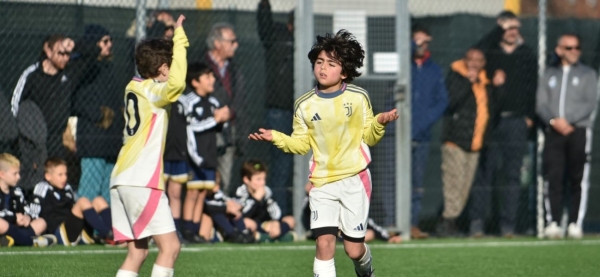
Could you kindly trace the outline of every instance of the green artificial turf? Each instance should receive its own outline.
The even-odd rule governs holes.
[[[579,241],[546,241],[534,239],[504,240],[460,240],[433,240],[405,243],[398,245],[375,243],[371,244],[376,276],[544,276],[600,276],[600,239],[590,239]],[[314,244],[309,242],[298,243],[254,245],[248,246],[225,244],[194,246],[188,246],[183,249],[176,264],[175,276],[312,276],[312,265],[314,257]],[[43,249],[17,247],[0,249],[0,276],[114,276],[126,253],[125,249],[121,249],[98,246],[84,246],[70,247],[56,246]],[[337,276],[355,276],[352,263],[345,255],[343,249],[339,247],[336,256]],[[139,275],[149,276],[156,253],[155,248],[150,254]]]

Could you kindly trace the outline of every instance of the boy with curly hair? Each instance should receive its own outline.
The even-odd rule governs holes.
[[[317,36],[317,41],[307,56],[313,67],[313,73],[318,82],[317,86],[296,100],[294,110],[293,134],[289,136],[280,132],[261,128],[259,132],[248,135],[251,140],[271,142],[284,152],[303,155],[313,150],[309,179],[313,185],[309,195],[311,214],[311,229],[316,238],[317,249],[313,266],[314,276],[323,277],[336,276],[334,257],[337,231],[341,229],[346,253],[353,260],[357,276],[373,276],[372,259],[370,250],[364,242],[366,233],[371,191],[371,179],[368,165],[371,160],[369,147],[377,144],[383,136],[385,125],[398,118],[397,111],[393,110],[373,116],[372,106],[367,91],[350,83],[361,74],[356,70],[363,66],[364,50],[354,36],[346,30],[341,30],[335,35]]]

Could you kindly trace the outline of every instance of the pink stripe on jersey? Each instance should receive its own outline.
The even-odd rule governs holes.
[[[312,160],[312,164],[309,171],[310,172],[309,176],[309,180],[312,176],[313,171],[314,172],[316,165],[316,163],[314,159],[314,155],[313,154]]]
[[[115,228],[117,227],[113,227],[114,240],[120,242],[125,241],[129,241],[134,239],[132,238],[127,236],[122,233]]]
[[[151,178],[146,186],[146,187],[154,189],[158,189],[160,181],[162,164],[163,163],[163,159],[158,159],[158,162],[156,167]]]
[[[157,117],[156,113],[153,113],[150,125],[150,129],[147,135],[144,145],[146,145],[153,131],[154,126],[156,121],[156,117]]]
[[[371,161],[371,159],[370,159],[368,154],[366,152],[363,147],[365,147],[361,145],[361,152],[367,163],[368,165]]]
[[[372,187],[371,180],[369,174],[367,170],[364,170],[359,173],[359,176],[363,184],[365,190],[367,194],[369,201],[371,198]]]
[[[138,238],[148,225],[153,217],[155,213],[159,203],[161,197],[163,192],[160,190],[152,189],[149,197],[144,209],[133,226],[134,238]]]
[[[133,77],[132,81],[133,80],[134,81],[141,82],[145,80],[138,77]]]

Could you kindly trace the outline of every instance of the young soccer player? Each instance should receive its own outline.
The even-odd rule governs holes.
[[[260,241],[293,241],[294,237],[289,231],[295,227],[295,222],[293,216],[288,216],[282,217],[282,212],[277,202],[272,199],[273,194],[269,187],[266,186],[266,178],[267,170],[265,166],[262,162],[255,160],[250,160],[243,163],[241,171],[242,175],[243,185],[237,188],[236,195],[243,206],[243,212],[245,225],[254,232],[259,234]]]
[[[16,186],[20,178],[20,163],[18,159],[12,155],[7,153],[1,153],[0,158],[0,247],[9,247],[13,245],[30,246],[36,242],[36,246],[42,247],[54,244],[56,241],[55,237],[50,236],[36,237],[42,234],[46,228],[46,223],[44,219],[38,218],[33,220],[28,213],[29,209],[21,188]],[[41,244],[37,245],[38,241]]]
[[[61,159],[51,158],[44,163],[45,171],[45,180],[37,184],[34,188],[33,200],[30,204],[30,213],[33,218],[43,218],[47,224],[46,234],[54,235],[58,238],[58,242],[66,246],[76,246],[81,241],[86,244],[94,244],[93,233],[95,229],[99,234],[99,241],[106,244],[115,245],[111,229],[111,213],[107,203],[100,195],[91,201],[84,197],[77,198],[76,194],[72,188],[67,182],[67,162]]]
[[[372,218],[368,218],[367,230],[365,236],[365,242],[369,242],[376,239],[390,243],[401,243],[402,240],[400,234],[396,233],[390,233],[381,226],[377,224]],[[307,193],[303,203],[302,216],[302,224],[305,229],[310,229],[311,215],[311,211],[309,205],[309,201],[308,194],[313,187],[313,186],[309,181],[305,186],[306,193]],[[311,232],[307,234],[307,239],[315,239]],[[338,240],[343,239],[342,237],[338,237]]]
[[[152,237],[159,250],[152,272],[152,276],[174,276],[174,265],[180,249],[180,243],[164,189],[163,172],[163,154],[168,121],[169,105],[177,100],[185,88],[185,75],[187,68],[186,48],[189,44],[182,25],[185,17],[180,15],[175,26],[175,34],[172,42],[162,39],[145,40],[136,46],[135,54],[137,69],[143,79],[135,78],[126,86],[124,98],[126,103],[125,112],[126,125],[124,133],[125,141],[119,155],[111,177],[111,208],[114,221],[115,240],[128,242],[128,253],[116,276],[121,277],[138,276],[138,272],[148,253],[149,237]]]
[[[196,242],[204,242],[199,235],[200,225],[207,190],[212,190],[215,186],[217,159],[217,147],[216,136],[222,129],[224,124],[229,118],[229,108],[221,105],[217,98],[210,95],[214,90],[215,77],[210,67],[203,63],[192,63],[188,67],[186,82],[192,92],[181,96],[179,102],[183,104],[183,109],[187,119],[187,144],[193,175],[187,184],[187,193],[184,201],[183,216],[184,223],[183,234],[185,239]]]
[[[313,267],[315,276],[328,277],[336,275],[334,260],[336,237],[339,227],[344,238],[344,247],[348,256],[353,260],[357,276],[373,276],[371,252],[364,242],[370,201],[371,187],[370,173],[367,167],[371,159],[368,146],[373,146],[383,137],[385,124],[398,119],[396,109],[373,117],[371,102],[365,90],[350,83],[361,74],[356,70],[363,66],[364,50],[352,34],[345,30],[341,30],[335,35],[317,36],[317,42],[308,54],[318,86],[296,100],[294,110],[293,134],[289,136],[274,130],[259,129],[257,133],[250,134],[248,138],[259,141],[270,141],[284,152],[305,155],[311,148],[314,153],[310,168],[311,172],[309,178],[314,187],[310,192],[309,199],[311,210],[311,229],[316,238],[317,249]]]
[[[182,225],[182,190],[183,186],[190,178],[191,169],[188,163],[187,138],[187,133],[186,129],[187,121],[182,103],[178,101],[172,106],[168,124],[168,129],[166,139],[164,156],[164,177],[167,182],[167,194],[177,234],[182,244],[193,242],[184,238]]]

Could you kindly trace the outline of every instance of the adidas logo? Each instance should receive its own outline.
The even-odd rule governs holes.
[[[320,116],[319,117],[318,113],[314,113],[316,114],[312,117],[311,121],[317,121],[322,120]]]
[[[356,231],[363,231],[364,229],[364,227],[362,223],[361,224],[354,228],[353,230]]]

